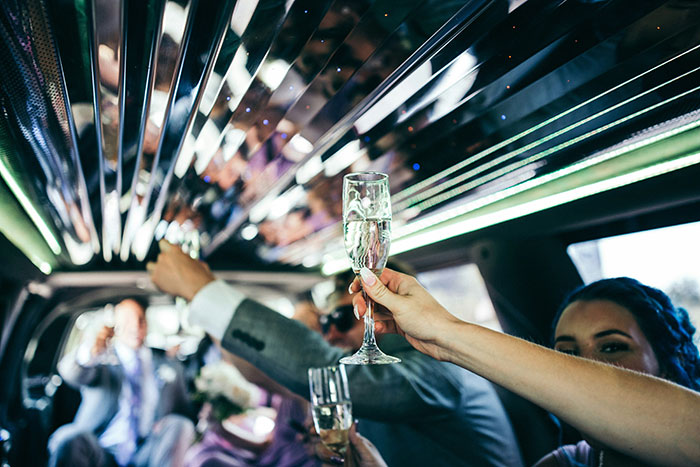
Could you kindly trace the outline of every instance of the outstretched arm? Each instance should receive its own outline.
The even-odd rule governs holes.
[[[149,263],[148,268],[154,283],[163,291],[192,300],[190,308],[190,322],[199,325],[215,339],[220,341],[226,351],[248,362],[268,377],[304,398],[309,397],[307,368],[335,365],[344,354],[342,350],[325,342],[321,336],[301,323],[287,318],[254,301],[248,299],[232,287],[216,279],[206,265],[189,257],[178,248],[161,240],[161,252],[156,263]],[[387,421],[414,419],[430,416],[439,417],[456,408],[462,401],[452,393],[452,386],[441,366],[414,351],[404,341],[401,349],[397,349],[397,355],[404,360],[404,364],[384,366],[380,369],[369,366],[354,366],[347,368],[350,390],[356,400],[353,409],[358,417]]]
[[[590,437],[610,447],[640,460],[660,465],[699,465],[700,459],[700,394],[661,379],[597,362],[563,354],[515,337],[493,331],[474,324],[459,321],[450,314],[412,277],[385,268],[379,281],[369,270],[362,270],[363,285],[368,295],[391,311],[391,316],[377,316],[377,331],[402,333],[415,348],[440,360],[449,361],[468,369],[528,399],[555,414]],[[360,293],[353,300],[360,314],[364,314],[365,306]],[[361,285],[357,282],[351,287],[358,292]]]

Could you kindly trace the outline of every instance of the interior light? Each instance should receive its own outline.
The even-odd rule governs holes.
[[[52,273],[52,268],[50,264],[45,262],[41,262],[39,265],[39,268],[41,272],[48,276],[49,275]]]
[[[303,154],[307,154],[311,152],[314,147],[312,143],[305,138],[299,134],[296,134],[290,141],[290,145],[297,151]]]
[[[0,158],[0,174],[24,210],[37,228],[51,250],[55,255],[59,255],[62,251],[58,241],[35,207],[16,181],[12,176],[3,159],[4,158]]]
[[[111,262],[113,253],[119,252],[122,233],[121,228],[121,214],[119,208],[119,194],[116,190],[106,194],[103,210],[103,230],[102,234],[103,256],[106,262]]]
[[[296,173],[296,182],[301,185],[308,182],[319,173],[323,170],[323,164],[320,156],[318,155],[313,156],[302,165]]]
[[[285,215],[305,197],[306,193],[302,185],[295,185],[294,187],[281,195],[271,203],[267,218],[271,220],[275,220],[280,218]]]
[[[265,61],[259,70],[258,77],[269,89],[273,91],[277,89],[284,79],[291,65],[282,59],[278,59],[270,62]]]
[[[432,67],[430,61],[426,61],[388,92],[366,111],[355,121],[354,126],[359,134],[364,134],[370,130],[424,86],[430,79],[432,75]]]
[[[324,162],[324,174],[329,177],[335,176],[354,162],[367,152],[365,151],[367,150],[361,149],[359,140],[353,140],[344,146]]]
[[[244,240],[250,241],[254,239],[257,235],[258,233],[258,229],[256,225],[254,224],[247,224],[246,226],[241,229],[241,235]]]
[[[231,19],[231,29],[240,37],[246,29],[248,24],[254,13],[258,3],[258,0],[245,0],[241,1],[237,1]]]

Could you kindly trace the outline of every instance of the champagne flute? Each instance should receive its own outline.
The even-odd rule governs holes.
[[[350,259],[353,270],[357,275],[362,267],[366,267],[379,276],[385,266],[389,252],[391,232],[391,210],[388,175],[376,172],[359,172],[345,175],[343,181],[343,216],[345,249]],[[384,354],[377,346],[374,331],[374,303],[363,290],[363,297],[367,306],[367,311],[364,317],[365,328],[362,346],[355,354],[341,359],[339,363],[350,364],[384,364],[401,362],[399,358]]]
[[[343,365],[319,368],[308,368],[308,374],[314,427],[324,445],[333,452],[344,457],[349,443],[348,433],[352,423],[352,407],[346,373]]]

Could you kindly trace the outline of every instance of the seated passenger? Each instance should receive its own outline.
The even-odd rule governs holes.
[[[484,379],[450,364],[438,362],[417,352],[400,336],[385,336],[380,343],[382,350],[401,359],[403,363],[391,365],[346,366],[353,405],[353,416],[360,419],[359,429],[385,456],[389,465],[430,465],[517,466],[522,464],[512,428],[493,387]],[[229,352],[247,361],[270,377],[303,397],[309,397],[307,368],[335,365],[347,352],[330,344],[302,324],[289,319],[247,298],[234,288],[216,279],[205,264],[195,260],[163,241],[157,263],[148,265],[153,282],[164,291],[191,300],[190,322],[199,324]],[[355,350],[362,346],[362,323],[350,318],[350,328],[345,327],[345,319],[339,317],[327,327],[326,338]],[[336,302],[337,307],[351,303],[346,283],[342,283],[343,297]]]
[[[190,404],[180,363],[168,357],[161,351],[143,346],[147,331],[145,304],[136,299],[125,299],[116,306],[114,314],[115,325],[113,329],[106,326],[101,329],[94,343],[80,346],[76,352],[66,355],[58,365],[59,373],[68,384],[81,391],[82,401],[74,421],[59,428],[49,439],[50,466],[182,466],[182,456],[194,438],[194,425],[185,415],[190,415]]]
[[[362,281],[355,281],[350,288],[354,293],[364,288],[368,295],[388,309],[386,316],[377,315],[376,332],[399,332],[415,348],[442,361],[448,361],[472,370],[550,411],[582,432],[593,446],[583,443],[575,448],[566,448],[542,460],[542,465],[639,465],[639,461],[657,465],[700,465],[700,381],[700,355],[692,339],[695,331],[685,310],[674,308],[667,296],[659,291],[625,278],[601,281],[575,292],[566,303],[556,323],[556,346],[558,350],[586,358],[577,358],[507,335],[455,319],[411,277],[386,268],[379,279],[369,269],[362,269]],[[355,294],[353,302],[362,316],[367,308],[361,294]],[[612,365],[585,359],[596,358]]]
[[[698,369],[698,351],[692,340],[694,329],[685,310],[675,308],[666,294],[659,290],[644,285],[631,278],[618,278],[598,281],[575,291],[564,301],[554,321],[554,348],[561,352],[607,363],[666,379],[696,390],[700,389]],[[584,434],[586,440],[574,445],[563,446],[539,461],[537,466],[575,466],[581,463],[588,465],[629,465],[635,463],[634,459],[605,447],[605,440],[599,441]]]

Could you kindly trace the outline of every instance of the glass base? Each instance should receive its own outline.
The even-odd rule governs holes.
[[[363,345],[355,354],[341,358],[340,363],[346,364],[359,365],[382,364],[392,364],[401,362],[401,359],[384,354],[377,346],[369,346]]]

